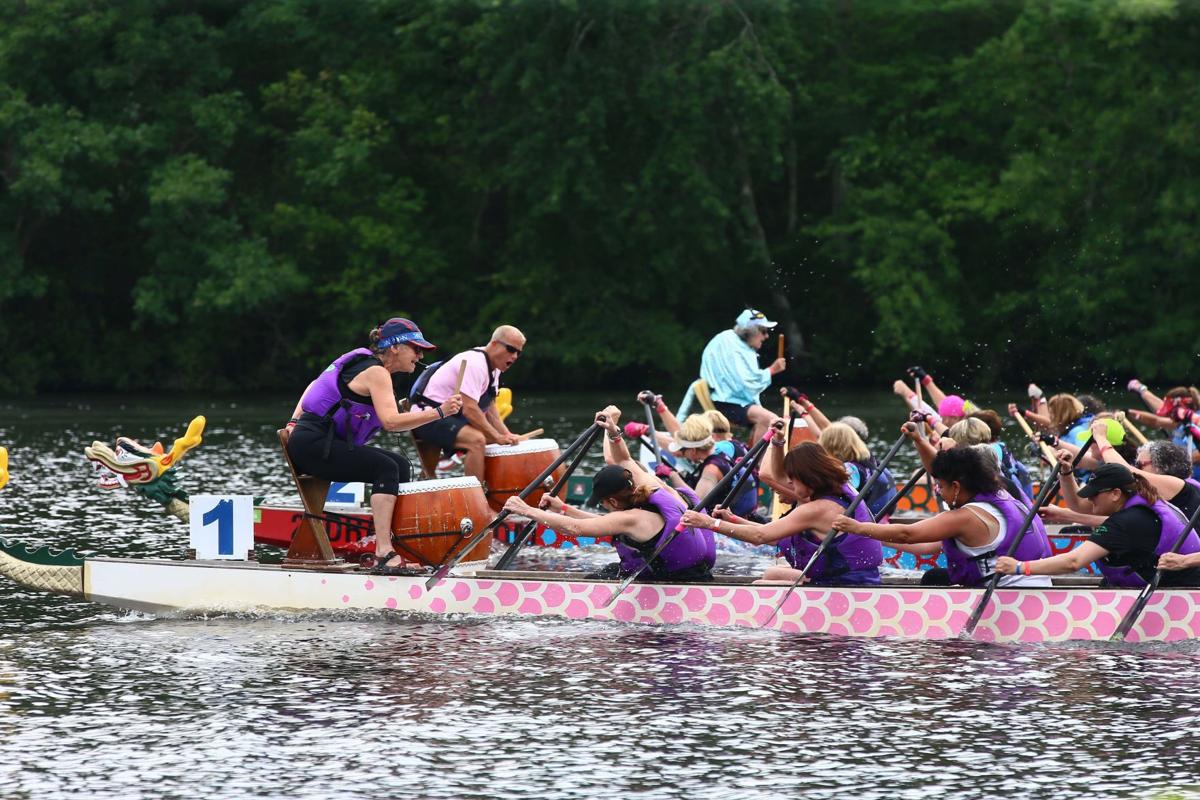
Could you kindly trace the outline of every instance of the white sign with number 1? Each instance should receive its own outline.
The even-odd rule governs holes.
[[[227,496],[211,495],[192,495],[190,501],[189,544],[197,559],[247,560],[247,553],[253,549],[253,497],[248,495]]]

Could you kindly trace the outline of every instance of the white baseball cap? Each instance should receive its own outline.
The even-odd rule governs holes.
[[[769,320],[762,312],[755,309],[746,309],[738,315],[735,325],[740,328],[745,328],[752,325],[765,328],[774,328],[778,323]]]

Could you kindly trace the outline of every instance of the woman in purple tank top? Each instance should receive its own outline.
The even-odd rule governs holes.
[[[777,426],[767,469],[762,473],[797,506],[779,519],[766,524],[758,524],[735,516],[723,508],[710,515],[691,510],[682,516],[685,524],[706,528],[754,544],[776,544],[790,566],[771,566],[764,573],[761,580],[791,582],[798,578],[830,531],[834,520],[842,516],[858,494],[848,485],[849,477],[843,463],[815,442],[804,442],[783,455],[784,443],[782,428]],[[882,547],[876,542],[852,534],[832,543],[806,573],[806,579],[814,584],[871,585],[880,583],[879,567],[882,562]],[[854,511],[856,519],[870,521],[871,515],[863,502]]]
[[[399,485],[410,480],[410,464],[401,454],[366,444],[378,430],[405,431],[461,410],[461,397],[455,394],[439,407],[400,413],[391,378],[393,373],[412,373],[426,350],[434,349],[413,321],[394,317],[370,332],[370,348],[357,348],[338,357],[306,388],[295,408],[288,429],[287,452],[298,472],[336,481],[363,482],[372,485],[370,502],[376,535],[377,572],[390,575],[403,566],[403,561],[393,548],[390,535],[380,535],[390,530]]]
[[[923,583],[948,582],[955,585],[978,586],[993,573],[997,556],[1006,552],[1017,536],[1029,507],[1004,490],[998,464],[992,454],[973,446],[959,445],[936,453],[929,465],[939,493],[951,510],[912,524],[882,524],[866,523],[842,517],[834,522],[835,529],[872,538],[903,549],[930,555],[943,551],[948,565],[947,574],[929,571],[922,578]],[[1044,526],[1035,516],[1015,552],[1024,560],[1049,556],[1050,549]],[[1049,578],[1022,576],[1009,576],[1000,585],[1049,586]]]
[[[686,526],[673,534],[685,510],[699,499],[686,487],[672,488],[642,468],[631,456],[624,442],[619,424],[620,410],[611,405],[597,414],[596,422],[605,428],[604,449],[606,464],[593,478],[593,492],[588,504],[605,507],[609,513],[600,515],[574,508],[549,495],[542,496],[541,508],[534,508],[518,497],[512,497],[504,504],[507,511],[527,517],[569,536],[612,537],[621,560],[591,577],[619,578],[634,572],[643,566],[666,536],[672,537],[666,546],[641,574],[646,580],[676,580],[683,581],[710,580],[716,553],[715,540],[711,531]]]

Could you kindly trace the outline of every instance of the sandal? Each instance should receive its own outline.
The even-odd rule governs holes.
[[[404,565],[387,566],[387,562],[400,555],[394,550],[382,556],[375,556],[375,565],[368,570],[373,574],[387,575],[394,574],[393,570],[402,569]]]

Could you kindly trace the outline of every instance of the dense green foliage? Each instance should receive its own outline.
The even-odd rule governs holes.
[[[1192,378],[1199,324],[1189,302],[1200,293],[1200,4],[1172,0],[574,1],[261,0],[254,2],[15,0],[0,7],[0,385],[3,391],[140,387],[295,387],[389,314],[408,313],[447,348],[479,344],[497,322],[518,323],[531,341],[514,383],[546,386],[653,383],[670,392],[694,374],[702,344],[748,303],[790,322],[795,381],[889,380],[905,362],[920,360],[978,383],[1036,378],[1049,388],[1135,373],[1147,381]]]

